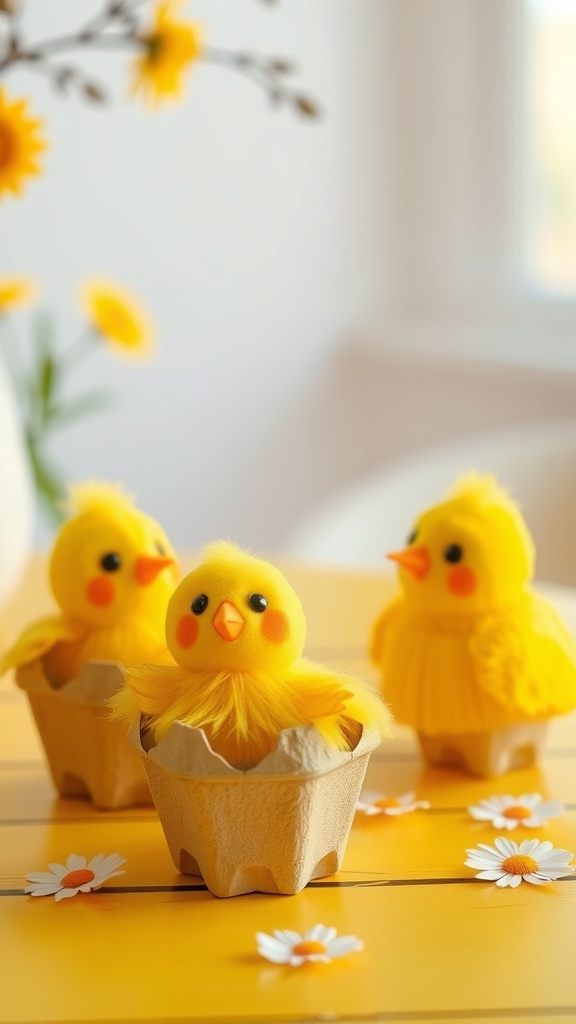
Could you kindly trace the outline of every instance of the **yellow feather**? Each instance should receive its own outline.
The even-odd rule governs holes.
[[[133,496],[125,492],[121,484],[115,484],[98,481],[87,481],[76,484],[70,484],[68,488],[68,497],[65,503],[65,508],[70,516],[76,516],[87,512],[108,513],[112,510],[130,514],[134,514],[135,508]]]
[[[16,668],[31,663],[46,654],[51,648],[60,643],[74,643],[80,640],[84,631],[80,623],[75,623],[60,617],[48,617],[33,624],[26,629],[15,643],[2,657],[0,661],[0,676],[12,668]]]

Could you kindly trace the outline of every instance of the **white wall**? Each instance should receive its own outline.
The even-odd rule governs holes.
[[[209,43],[294,57],[302,69],[298,82],[319,100],[326,113],[320,123],[308,123],[285,111],[273,111],[258,88],[231,72],[201,65],[194,71],[184,103],[153,115],[124,97],[123,59],[114,55],[75,56],[100,79],[113,84],[118,101],[103,110],[54,96],[40,76],[18,69],[4,80],[10,91],[26,93],[46,121],[51,144],[44,178],[31,182],[23,199],[4,202],[0,208],[0,272],[26,272],[41,279],[46,305],[56,312],[63,341],[75,337],[83,324],[72,294],[79,278],[95,273],[117,278],[145,298],[162,335],[155,363],[140,368],[99,352],[76,379],[77,385],[109,384],[118,397],[115,408],[62,435],[52,449],[73,480],[88,477],[122,480],[146,509],[163,521],[178,546],[193,546],[222,534],[263,550],[276,548],[289,520],[308,499],[301,491],[313,476],[315,447],[297,430],[300,403],[307,405],[333,356],[351,330],[363,329],[387,288],[387,147],[384,125],[387,5],[378,0],[287,0],[276,6],[249,0],[196,0],[187,11],[205,23]],[[89,0],[27,0],[25,22],[35,39],[75,25],[100,6]]]
[[[6,83],[28,94],[47,121],[52,144],[44,178],[31,184],[24,199],[0,206],[0,270],[34,272],[44,283],[47,302],[57,313],[63,339],[75,336],[82,322],[72,300],[76,280],[100,272],[125,282],[145,298],[161,330],[161,348],[154,363],[141,369],[98,353],[78,384],[108,383],[117,393],[116,408],[61,437],[53,451],[75,479],[91,476],[124,481],[145,508],[162,520],[179,547],[193,547],[216,536],[230,536],[261,551],[280,551],[305,517],[332,494],[406,455],[509,425],[571,418],[576,408],[575,304],[554,307],[524,293],[515,273],[518,179],[518,5],[516,0],[287,0],[273,5],[253,0],[195,0],[187,10],[205,23],[209,43],[294,57],[302,68],[297,82],[319,100],[326,114],[319,124],[270,109],[259,89],[231,72],[201,65],[194,71],[184,103],[153,115],[125,97],[123,60],[99,54],[89,58],[95,75],[113,84],[119,101],[102,111],[51,96],[44,81],[18,70]],[[99,7],[95,0],[28,0],[26,18],[36,37],[54,34]],[[357,339],[368,339],[372,348],[353,347]]]

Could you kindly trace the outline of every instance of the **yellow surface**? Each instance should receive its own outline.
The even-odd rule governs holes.
[[[223,901],[209,895],[198,878],[181,875],[174,869],[155,811],[143,808],[105,814],[83,801],[56,799],[24,696],[8,682],[0,683],[0,1022],[198,1021],[252,1024],[317,1021],[486,1022],[576,1020],[576,974],[574,967],[576,879],[537,888],[522,884],[516,891],[477,881],[463,864],[466,847],[493,840],[498,832],[467,817],[466,806],[491,793],[539,791],[568,805],[567,813],[537,832],[518,829],[510,837],[539,836],[576,852],[576,718],[572,716],[553,722],[541,766],[489,782],[423,766],[409,730],[403,729],[372,758],[366,780],[370,787],[394,794],[414,788],[433,808],[395,819],[356,817],[341,873],[313,883],[295,897],[251,895]],[[386,578],[286,567],[286,572],[302,599],[309,623],[308,655],[373,680],[375,675],[363,656],[369,626],[391,589]],[[297,969],[271,965],[256,954],[254,932],[286,928],[302,931],[319,921],[363,938],[366,950],[330,964],[307,964]],[[88,855],[118,852],[127,858],[126,875],[113,878],[103,891],[58,903],[51,897],[31,899],[21,893],[26,872],[46,870],[50,860],[63,861],[72,852]],[[0,628],[9,640],[26,620],[48,608],[39,565],[34,565],[24,587],[2,618]],[[567,592],[556,595],[566,616],[576,624],[576,596]]]

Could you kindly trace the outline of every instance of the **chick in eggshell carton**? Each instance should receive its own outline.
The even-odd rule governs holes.
[[[59,612],[30,625],[0,661],[0,672],[16,668],[16,681],[27,693],[46,752],[56,787],[62,796],[89,796],[97,806],[108,809],[151,800],[143,768],[120,727],[109,720],[106,702],[122,684],[123,667],[147,659],[170,660],[164,633],[165,610],[178,578],[174,551],[159,524],[139,510],[119,487],[102,483],[89,483],[71,487],[70,516],[59,531],[49,561],[50,584]]]
[[[113,715],[127,722],[137,717],[131,733],[143,756],[154,798],[177,868],[202,875],[212,892],[221,897],[250,891],[297,892],[312,878],[334,872],[340,864],[369,754],[390,729],[390,716],[381,698],[367,685],[302,658],[306,632],[305,614],[295,592],[278,568],[228,543],[218,542],[207,548],[201,564],[180,583],[169,604],[166,623],[167,645],[178,666],[145,665],[126,672],[127,687],[112,700]]]

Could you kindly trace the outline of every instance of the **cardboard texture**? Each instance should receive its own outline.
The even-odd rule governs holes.
[[[62,797],[88,797],[96,807],[103,809],[117,809],[137,804],[152,804],[152,799],[141,759],[128,740],[124,726],[110,720],[106,700],[123,685],[123,670],[120,664],[96,661],[87,663],[77,678],[56,689],[51,687],[43,672],[41,660],[17,669],[16,683],[26,692],[45,750],[55,787]]]
[[[493,777],[533,765],[543,753],[548,721],[521,723],[497,730],[458,735],[439,735],[435,736],[419,733],[418,737],[423,754],[427,762],[433,766],[462,769],[474,775],[486,778]]]
[[[244,772],[233,768],[211,749],[203,732],[177,721],[157,745],[145,750],[142,744],[139,719],[131,726],[130,737],[142,756],[156,806],[176,868],[187,874],[201,875],[214,896],[227,897],[255,891],[284,894],[297,894],[310,880],[336,872],[341,863],[370,754],[380,743],[376,729],[365,729],[354,752],[331,750],[312,726],[282,731],[275,749],[254,768]]]

